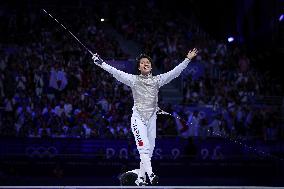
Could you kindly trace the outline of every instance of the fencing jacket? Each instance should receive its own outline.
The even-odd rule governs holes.
[[[147,122],[151,117],[158,109],[158,94],[159,88],[168,83],[175,78],[179,76],[181,72],[185,69],[190,61],[190,59],[184,58],[186,59],[172,70],[163,74],[158,75],[154,77],[151,73],[148,75],[134,75],[126,73],[115,68],[111,66],[104,62],[101,65],[97,64],[102,68],[113,75],[117,80],[129,86],[132,90],[133,97],[134,101],[134,105],[133,110],[136,110],[144,121]]]

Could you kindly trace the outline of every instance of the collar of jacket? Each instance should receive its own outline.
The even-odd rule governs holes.
[[[150,72],[150,73],[146,75],[140,74],[139,76],[143,78],[147,78],[152,77],[152,72]]]

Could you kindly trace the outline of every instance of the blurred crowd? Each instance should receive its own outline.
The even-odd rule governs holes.
[[[261,73],[254,67],[243,49],[236,46],[231,48],[227,43],[214,40],[200,27],[193,15],[186,17],[177,11],[166,14],[155,6],[154,2],[150,1],[144,6],[140,6],[140,2],[136,2],[127,9],[123,9],[124,3],[117,3],[113,6],[106,6],[98,13],[91,8],[63,9],[57,11],[55,16],[62,19],[75,34],[80,36],[80,39],[106,59],[116,59],[127,60],[130,56],[122,50],[117,40],[104,33],[103,24],[99,21],[100,13],[109,13],[110,25],[126,38],[140,44],[146,53],[150,54],[159,72],[165,72],[174,68],[185,56],[190,47],[196,47],[200,49],[195,62],[203,65],[205,69],[201,77],[194,79],[189,75],[182,75],[182,86],[183,100],[182,105],[178,106],[167,104],[161,100],[161,108],[180,116],[187,122],[176,120],[168,116],[159,116],[157,123],[158,137],[168,136],[197,137],[215,136],[219,134],[246,137],[258,137],[264,139],[278,139],[282,133],[280,119],[281,115],[280,108],[256,104],[259,96],[280,96],[282,92],[281,85],[277,83],[271,84],[272,80],[269,73]],[[123,138],[132,137],[130,126],[131,109],[133,105],[131,90],[117,81],[108,73],[92,64],[91,56],[80,47],[62,28],[55,26],[56,23],[36,10],[15,11],[2,9],[0,13],[1,37],[0,49],[1,53],[0,66],[0,136],[25,137],[64,137],[87,138]],[[189,111],[188,106],[206,106],[212,108],[213,112],[212,119],[208,119],[201,111]],[[120,11],[114,13],[113,7]]]
[[[42,15],[39,11],[21,11],[1,10],[1,25],[6,27],[1,32],[1,55],[0,104],[1,108],[0,131],[1,136],[46,137],[103,137],[121,135],[125,137],[129,130],[127,122],[129,116],[126,107],[130,107],[128,100],[130,96],[125,87],[118,83],[101,69],[92,64],[91,56],[83,51],[73,40],[61,27],[55,25],[54,21]],[[95,49],[103,57],[107,59],[126,59],[128,55],[123,53],[116,40],[105,35],[99,24],[90,12],[75,9],[71,11],[61,10],[56,16],[67,22],[74,34],[80,35],[80,39],[85,41],[90,49]]]

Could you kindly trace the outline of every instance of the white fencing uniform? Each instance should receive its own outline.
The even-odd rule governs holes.
[[[140,176],[144,175],[146,171],[149,177],[152,173],[151,158],[152,157],[155,145],[156,131],[156,121],[157,117],[156,113],[159,109],[157,104],[158,102],[158,91],[160,87],[168,83],[175,78],[179,76],[181,72],[185,69],[190,61],[191,60],[187,58],[172,70],[166,73],[155,76],[151,74],[145,76],[141,74],[139,75],[134,75],[126,73],[115,68],[109,65],[104,62],[101,64],[96,64],[105,70],[110,73],[119,81],[129,86],[132,90],[133,97],[134,101],[133,112],[131,119],[131,128],[135,138],[137,148],[139,152],[141,161],[140,164]]]

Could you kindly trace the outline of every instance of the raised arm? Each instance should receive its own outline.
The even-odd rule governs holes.
[[[180,75],[182,71],[186,68],[188,64],[191,60],[193,58],[197,55],[198,52],[196,48],[193,48],[195,49],[189,51],[187,55],[187,56],[184,61],[177,66],[172,70],[163,74],[161,74],[157,76],[158,80],[159,87],[160,87],[168,83]]]
[[[109,65],[102,60],[99,56],[100,55],[94,54],[92,58],[93,59],[95,64],[102,68],[106,71],[113,75],[117,80],[131,87],[132,87],[135,79],[135,76],[131,74],[126,73],[115,68]]]

